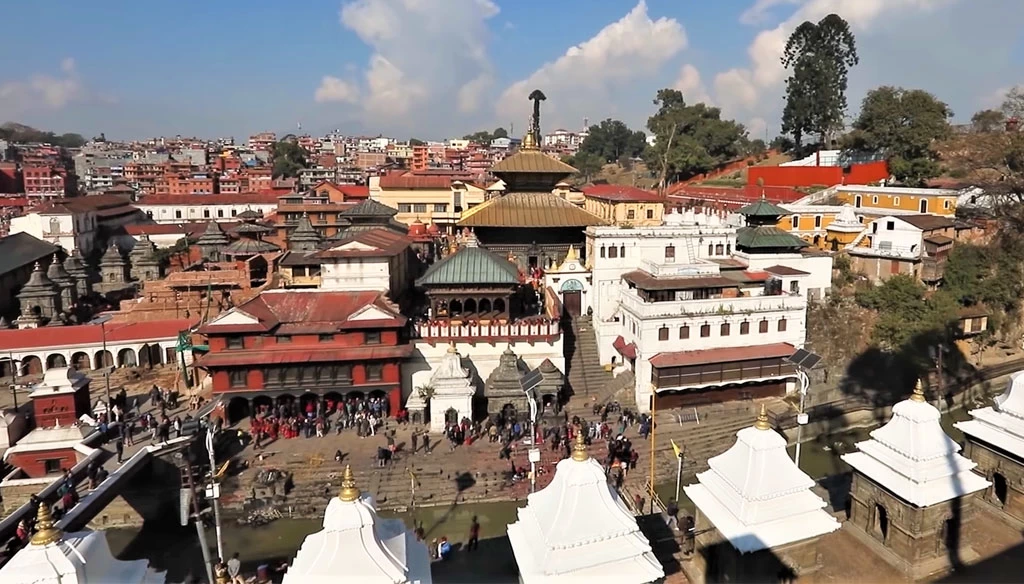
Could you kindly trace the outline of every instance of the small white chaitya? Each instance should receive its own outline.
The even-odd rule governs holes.
[[[447,422],[460,423],[464,417],[472,420],[472,403],[476,389],[471,380],[471,372],[462,366],[462,360],[453,343],[448,350],[437,369],[433,373],[430,383],[433,391],[429,404],[430,410],[430,432],[443,432]]]
[[[684,490],[702,516],[740,553],[750,553],[811,539],[839,529],[841,524],[825,510],[826,502],[811,491],[815,482],[795,465],[786,452],[786,439],[771,429],[764,406],[753,426],[739,430],[735,444],[725,452],[708,460],[709,469],[697,475],[698,483],[686,486]]]
[[[0,569],[0,581],[4,584],[83,584],[104,583],[135,584],[155,584],[164,582],[167,574],[150,569],[147,560],[119,561],[112,556],[105,533],[90,531],[65,534],[55,526],[48,505],[40,504],[36,526],[37,530],[26,547],[16,553],[10,561]]]
[[[520,579],[523,584],[613,582],[620,584],[636,584],[652,582],[664,577],[664,571],[632,514],[609,485],[602,466],[588,456],[580,433],[571,458],[558,462],[551,485],[528,496],[528,505],[518,510],[518,521],[508,526],[507,532],[520,572]]]
[[[428,584],[432,583],[429,551],[399,519],[379,519],[371,496],[361,494],[357,487],[350,467],[345,467],[341,493],[330,501],[326,510],[322,530],[307,536],[283,579],[283,584],[307,584],[349,582],[372,584]]]
[[[927,402],[919,380],[912,397],[893,406],[892,420],[870,433],[871,439],[856,444],[859,451],[843,455],[842,459],[856,470],[902,499],[918,507],[926,507],[987,488],[991,483],[971,471],[977,464],[959,454],[961,447],[945,433],[940,424],[940,412]]]
[[[1024,371],[1017,371],[1010,376],[1006,391],[995,399],[995,405],[969,411],[973,419],[957,423],[955,427],[967,435],[1003,450],[1020,459],[1024,459]]]

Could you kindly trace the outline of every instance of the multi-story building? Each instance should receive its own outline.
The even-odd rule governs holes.
[[[864,208],[914,212],[922,214],[931,214],[950,217],[955,216],[957,202],[960,192],[952,189],[911,188],[903,187],[879,187],[859,185],[840,185],[835,187],[835,197],[843,203],[852,205],[856,209]]]
[[[0,162],[0,193],[5,194],[17,194],[23,192],[21,172],[16,162]]]
[[[184,196],[209,195],[217,193],[217,181],[216,176],[201,172],[183,172],[169,171],[161,178],[157,180],[154,195]]]
[[[361,150],[356,153],[355,166],[365,170],[366,169],[382,167],[386,165],[388,161],[388,156],[386,152],[370,151],[363,151]]]
[[[955,223],[950,218],[919,214],[915,215],[890,215],[872,221],[863,234],[847,249],[856,270],[865,274],[870,280],[883,281],[896,274],[909,274],[928,284],[935,284],[942,278],[945,263],[956,237]],[[867,245],[858,245],[860,239],[866,240]]]
[[[575,132],[563,129],[557,129],[543,137],[542,144],[546,148],[569,152],[575,152],[590,133],[587,129],[580,132]]]
[[[263,132],[249,136],[248,149],[256,151],[269,151],[273,145],[277,140],[275,132]]]
[[[302,169],[299,173],[299,188],[303,190],[309,189],[321,182],[327,181],[331,182],[335,181],[337,176],[336,169],[332,166],[328,167],[322,166],[316,166],[314,167]]]
[[[112,241],[128,250],[133,240],[122,231],[124,226],[143,221],[143,216],[139,209],[131,204],[130,197],[102,194],[48,202],[30,209],[24,215],[11,219],[11,233],[26,233],[36,238],[61,247],[68,252],[78,250],[84,258],[107,247]],[[107,236],[108,240],[102,240],[102,234],[115,234]]]
[[[173,195],[151,195],[143,198],[136,205],[148,218],[157,223],[180,223],[184,221],[206,221],[227,222],[234,221],[234,217],[247,210],[253,210],[268,215],[277,208],[279,194],[271,193],[250,193],[209,195],[201,197]]]
[[[604,184],[584,187],[582,192],[585,198],[584,209],[613,224],[619,225],[648,226],[661,226],[665,207],[663,198],[652,192],[629,186]]]
[[[418,220],[424,223],[436,224],[441,231],[451,232],[461,216],[461,212],[485,201],[485,189],[470,182],[471,178],[467,173],[449,172],[414,172],[396,171],[380,176],[370,177],[369,190],[371,198],[397,210],[396,220],[408,225]]]
[[[26,197],[39,201],[45,201],[64,197],[66,193],[66,173],[63,168],[50,165],[27,165],[22,165],[22,173],[24,189]]]
[[[211,374],[213,394],[227,399],[230,419],[237,420],[263,406],[286,400],[330,399],[336,402],[355,395],[388,397],[389,415],[394,415],[403,404],[401,365],[412,349],[401,334],[407,319],[379,292],[345,292],[310,290],[267,290],[254,299],[224,313],[198,331],[207,336],[210,350],[197,364]]]

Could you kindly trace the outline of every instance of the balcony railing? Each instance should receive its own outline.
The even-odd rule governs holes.
[[[662,317],[686,315],[735,314],[751,314],[755,313],[803,310],[807,307],[807,297],[800,295],[785,293],[779,295],[747,296],[735,298],[723,298],[658,302],[647,302],[634,293],[623,293],[622,307],[644,319]]]
[[[419,322],[414,325],[414,333],[416,337],[433,343],[445,343],[454,341],[495,343],[499,342],[553,340],[561,335],[559,320],[540,317],[509,322],[502,319],[461,320],[455,319],[443,319]]]
[[[675,258],[670,258],[660,262],[655,262],[649,259],[643,259],[640,264],[641,269],[656,277],[694,276],[694,277],[714,275],[719,275],[718,265],[709,262],[698,264],[688,264],[681,261],[677,263]],[[683,257],[679,260],[685,259],[685,253]]]

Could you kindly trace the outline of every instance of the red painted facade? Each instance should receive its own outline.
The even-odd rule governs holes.
[[[7,463],[14,467],[21,469],[27,478],[37,478],[61,473],[65,469],[71,469],[80,462],[82,457],[72,448],[61,448],[61,449],[24,452],[14,452],[7,458]]]
[[[74,394],[67,393],[50,396],[37,396],[32,399],[35,423],[38,428],[52,428],[56,426],[67,427],[74,425],[81,414],[88,412],[90,408],[88,387],[87,385]]]
[[[877,182],[888,178],[889,173],[886,161],[877,161],[868,163],[852,165],[848,167],[830,166],[752,166],[747,169],[747,186],[756,186],[761,178],[765,187],[800,187],[823,186],[829,187],[842,184],[865,184]]]

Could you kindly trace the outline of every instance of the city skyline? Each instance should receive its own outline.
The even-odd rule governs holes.
[[[58,132],[105,133],[111,138],[142,138],[157,135],[245,136],[261,130],[321,133],[337,128],[344,132],[438,139],[501,126],[523,133],[530,105],[525,96],[536,86],[546,92],[544,130],[581,127],[585,117],[594,123],[609,116],[641,129],[653,109],[650,102],[659,87],[677,87],[692,102],[704,101],[723,108],[723,115],[745,123],[755,139],[777,134],[785,74],[777,58],[793,26],[835,11],[848,20],[856,35],[862,63],[851,71],[848,114],[855,115],[865,90],[885,84],[929,90],[950,105],[960,123],[980,109],[997,105],[1002,92],[1021,82],[1024,47],[1011,0],[986,0],[984,10],[962,0],[766,0],[705,3],[658,0],[592,3],[574,0],[557,3],[474,0],[315,0],[295,6],[276,5],[206,4],[190,0],[166,5],[119,4],[101,9],[68,2],[9,6],[9,21],[27,23],[8,32],[8,53],[0,59],[0,122],[15,121]]]

